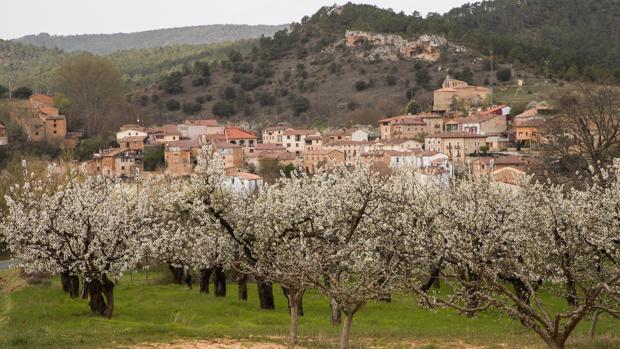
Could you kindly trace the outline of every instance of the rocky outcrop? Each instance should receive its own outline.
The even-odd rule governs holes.
[[[359,58],[370,61],[379,60],[417,59],[434,62],[440,58],[441,50],[445,48],[452,47],[458,52],[463,52],[464,48],[450,44],[444,37],[437,35],[424,34],[414,39],[404,39],[401,35],[372,33],[357,31],[347,31],[345,35],[345,46],[349,48],[359,48],[356,54]]]

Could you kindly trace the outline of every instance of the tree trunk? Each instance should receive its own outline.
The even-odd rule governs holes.
[[[289,289],[283,286],[281,287],[284,295],[287,300],[287,304],[289,315],[291,314],[291,305],[290,298]],[[304,316],[303,305],[303,293],[302,293],[297,302],[297,315],[300,316]]]
[[[114,287],[114,283],[111,281],[105,276],[104,275],[103,285],[102,290],[103,288],[103,293],[105,296],[107,303],[107,304],[103,313],[103,316],[107,318],[111,318],[113,313],[114,307],[114,297],[113,293]]]
[[[248,278],[246,274],[240,274],[239,273],[237,283],[238,281],[238,300],[243,301],[247,301],[248,294],[247,285],[247,280]]]
[[[193,277],[189,269],[190,268],[184,268],[183,271],[183,282],[187,285],[189,289],[192,289],[193,283]]]
[[[68,282],[69,276],[69,272],[62,272],[60,275],[61,285],[64,293],[69,293],[69,280]]]
[[[340,307],[337,302],[333,297],[330,302],[330,307],[331,313],[330,320],[331,324],[335,326],[340,324],[341,322],[341,311]]]
[[[346,313],[345,319],[340,340],[340,349],[348,349],[349,347],[349,343],[350,331],[352,323],[354,313]]]
[[[90,301],[89,302],[90,308],[92,313],[101,316],[103,316],[107,306],[102,293],[103,291],[103,286],[100,280],[93,280],[88,283],[88,288]]]
[[[257,281],[258,292],[259,296],[260,308],[270,310],[275,309],[275,305],[273,293],[272,283],[268,281],[258,280]]]
[[[589,334],[590,339],[594,340],[595,338],[596,331],[596,327],[601,311],[596,310],[594,314],[592,320],[590,329]]]
[[[226,277],[222,267],[218,266],[214,268],[215,279],[214,280],[215,296],[218,297],[225,297],[226,295]]]
[[[184,274],[184,268],[182,267],[177,267],[169,264],[169,268],[171,271],[173,276],[173,280],[175,284],[179,284],[179,285],[183,284]]]
[[[430,288],[434,286],[435,288],[439,289],[440,285],[440,281],[439,277],[441,272],[440,268],[436,267],[432,266],[434,267],[431,267],[431,271],[429,279],[421,288],[422,291],[426,293]]]
[[[210,277],[212,273],[212,268],[206,268],[208,269],[204,269],[200,270],[200,282],[199,280],[200,286],[200,293],[209,293],[209,285]]]
[[[566,297],[567,301],[570,306],[577,306],[578,304],[576,285],[574,278],[573,278],[571,274],[567,275],[566,290],[567,292]]]
[[[291,320],[290,329],[289,345],[292,349],[297,344],[298,332],[298,321],[300,305],[304,290],[291,290],[289,293],[287,288],[287,299],[290,306],[289,308]],[[283,290],[285,289],[283,286]]]

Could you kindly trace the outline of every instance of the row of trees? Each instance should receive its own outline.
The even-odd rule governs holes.
[[[202,292],[211,274],[215,274],[217,294],[225,294],[225,269],[239,273],[242,293],[248,276],[256,280],[262,308],[273,308],[272,282],[282,285],[290,303],[290,343],[297,343],[297,323],[303,295],[308,288],[318,289],[331,300],[333,322],[338,324],[341,313],[345,315],[340,347],[346,349],[354,315],[370,300],[389,301],[394,292],[414,292],[427,307],[452,307],[470,316],[491,308],[521,322],[524,327],[538,334],[550,348],[561,348],[582,319],[603,312],[618,315],[620,295],[620,170],[601,171],[598,178],[582,190],[566,190],[561,186],[524,181],[518,188],[501,187],[484,178],[466,178],[446,184],[424,181],[412,170],[406,169],[387,177],[374,172],[371,165],[337,166],[313,176],[292,174],[250,196],[229,190],[221,159],[206,151],[200,159],[196,174],[187,179],[154,178],[130,183],[99,177],[83,177],[77,173],[59,177],[53,167],[42,180],[25,173],[26,184],[13,188],[7,199],[8,209],[1,232],[14,256],[26,270],[59,273],[66,291],[77,298],[81,278],[84,285],[82,295],[90,298],[91,311],[111,318],[114,305],[114,282],[122,273],[159,262],[167,263],[180,281],[187,278],[191,268],[200,272]],[[567,300],[565,307],[551,307],[546,303],[560,295]],[[440,292],[430,286],[444,282],[447,287]]]

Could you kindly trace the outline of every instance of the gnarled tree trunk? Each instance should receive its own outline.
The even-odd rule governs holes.
[[[69,272],[64,272],[60,275],[62,287],[64,292],[69,294],[71,298],[79,298],[79,278],[77,275],[73,275]]]
[[[247,301],[248,294],[247,285],[247,280],[248,278],[246,274],[239,274],[238,277],[237,281],[238,285],[238,300],[243,301]]]
[[[169,264],[169,268],[172,273],[174,283],[179,284],[179,285],[183,284],[184,278],[184,268],[182,267],[172,266],[174,265]]]
[[[226,295],[226,277],[222,267],[218,266],[214,268],[214,274],[215,278],[214,280],[215,296],[218,297],[225,297]]]
[[[211,268],[206,268],[208,269],[204,269],[200,270],[200,282],[199,280],[200,286],[200,292],[203,293],[209,293],[209,285],[210,277],[212,273],[213,269]]]
[[[114,296],[113,291],[115,286],[113,282],[109,280],[106,276],[104,276],[102,288],[103,293],[107,302],[106,306],[102,315],[107,318],[111,318],[113,313],[114,307]]]
[[[348,349],[349,347],[349,343],[350,333],[353,317],[355,312],[349,312],[345,311],[345,319],[344,323],[340,340],[340,349]]]
[[[268,281],[261,280],[257,280],[258,293],[259,297],[260,308],[270,310],[275,309],[275,304],[274,300],[272,283]]]

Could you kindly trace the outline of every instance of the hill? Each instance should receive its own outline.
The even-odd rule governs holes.
[[[137,49],[163,47],[177,45],[201,45],[256,38],[263,36],[271,36],[279,30],[285,29],[288,25],[206,25],[154,30],[131,33],[99,34],[73,35],[66,36],[52,35],[46,33],[24,36],[14,41],[39,47],[57,48],[67,52],[84,51],[99,54],[109,54],[117,51]]]
[[[397,13],[372,6],[347,4],[341,7],[326,7],[292,27],[291,32],[279,32],[272,38],[260,39],[258,47],[245,54],[236,54],[211,66],[208,78],[204,79],[198,73],[190,71],[180,72],[144,90],[136,91],[136,103],[141,115],[149,115],[151,123],[180,120],[189,116],[208,117],[217,116],[258,126],[284,121],[297,125],[325,126],[346,125],[353,123],[374,123],[383,116],[401,113],[412,97],[424,111],[430,109],[432,102],[432,90],[439,87],[447,75],[478,85],[493,85],[497,95],[493,102],[511,104],[517,112],[533,100],[549,99],[551,94],[569,86],[565,80],[552,78],[546,85],[544,70],[538,69],[534,61],[519,61],[503,55],[494,57],[494,73],[490,73],[489,57],[483,45],[462,46],[469,40],[458,40],[449,28],[456,28],[457,24],[450,24],[449,15],[424,18]],[[426,47],[413,47],[411,52],[405,47],[395,51],[393,46],[425,40],[436,45],[434,53],[425,56]],[[523,87],[518,86],[517,79],[525,82]],[[351,29],[362,32],[347,34]]]

